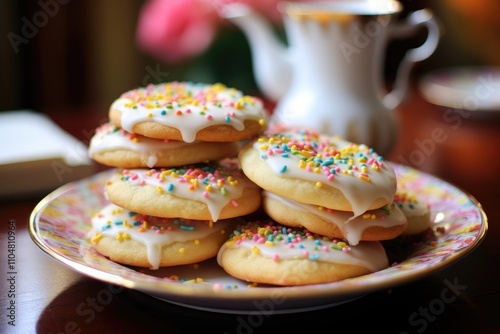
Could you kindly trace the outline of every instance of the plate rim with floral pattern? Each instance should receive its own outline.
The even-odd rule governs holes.
[[[405,189],[419,192],[419,198],[430,203],[434,231],[438,231],[435,242],[419,245],[407,259],[378,272],[334,283],[289,287],[258,286],[239,281],[229,276],[219,267],[214,258],[196,265],[173,267],[156,271],[127,267],[111,261],[93,250],[87,237],[90,226],[90,216],[108,202],[104,193],[104,183],[116,169],[110,169],[62,186],[43,198],[31,213],[29,224],[31,238],[40,249],[55,260],[84,275],[112,284],[140,291],[167,302],[201,310],[228,313],[242,313],[255,312],[261,304],[271,302],[274,313],[289,313],[321,308],[341,304],[379,290],[392,287],[422,278],[455,262],[479,246],[487,233],[487,217],[481,205],[472,195],[452,184],[415,168],[391,162],[400,182],[404,183]],[[187,279],[171,279],[176,270],[183,274]]]

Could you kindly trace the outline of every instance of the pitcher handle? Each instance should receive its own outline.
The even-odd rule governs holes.
[[[426,27],[428,31],[427,37],[423,44],[416,48],[408,50],[402,60],[397,71],[393,90],[386,94],[383,99],[384,105],[391,110],[399,106],[406,97],[408,93],[410,72],[415,63],[425,60],[433,54],[437,47],[440,37],[440,29],[437,21],[433,15],[432,11],[428,9],[422,9],[411,13],[403,22],[393,25],[389,34],[389,38],[405,37],[414,33],[418,27]]]

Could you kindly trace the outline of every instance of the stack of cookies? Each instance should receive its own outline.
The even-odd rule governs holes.
[[[200,84],[188,82],[171,82],[135,89],[125,93],[112,103],[109,113],[109,122],[100,126],[91,140],[89,151],[90,157],[103,164],[117,168],[115,174],[106,182],[105,189],[110,204],[101,210],[92,220],[92,245],[100,253],[119,263],[155,269],[166,266],[195,263],[215,256],[227,237],[226,230],[231,231],[242,216],[257,210],[261,204],[261,189],[242,173],[237,156],[242,142],[249,141],[262,133],[266,123],[267,115],[262,103],[258,98],[247,96],[235,89],[219,84]]]
[[[403,234],[409,226],[406,216],[394,200],[397,188],[397,178],[391,166],[369,147],[308,130],[272,125],[257,139],[246,144],[239,152],[240,163],[245,175],[263,189],[263,211],[272,219],[241,227],[230,236],[230,241],[224,245],[218,255],[219,264],[232,275],[248,281],[284,285],[299,285],[330,282],[370,273],[388,267],[388,258],[380,241],[393,239]]]

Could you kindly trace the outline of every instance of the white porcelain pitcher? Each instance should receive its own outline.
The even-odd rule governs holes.
[[[306,128],[310,128],[333,135],[339,135],[354,142],[366,144],[374,148],[381,154],[385,154],[391,149],[397,134],[397,122],[393,111],[407,95],[410,71],[413,64],[429,57],[436,49],[439,39],[439,26],[429,10],[423,9],[411,13],[405,18],[398,18],[403,6],[395,0],[337,0],[310,2],[284,2],[280,4],[288,46],[278,39],[271,24],[249,6],[241,4],[234,4],[223,7],[222,16],[235,24],[245,33],[250,45],[256,82],[263,95],[277,103],[270,122],[281,122]],[[426,26],[428,33],[425,42],[418,47],[407,51],[398,68],[393,90],[388,92],[383,74],[387,43],[394,38],[404,38],[416,33],[418,27]]]

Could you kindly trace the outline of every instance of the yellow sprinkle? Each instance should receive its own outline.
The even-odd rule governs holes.
[[[260,145],[259,148],[260,150],[265,151],[270,147],[266,144],[262,144],[264,145]]]
[[[147,116],[148,118],[152,118],[153,116],[153,114],[152,113],[148,113]]]
[[[174,280],[179,280],[179,276],[175,275],[172,275],[168,277],[171,279]]]
[[[196,283],[200,283],[204,282],[204,279],[202,278],[196,278]]]
[[[179,253],[184,254],[185,254],[186,251],[185,248],[181,247],[183,248],[179,248]]]
[[[339,245],[337,246],[344,247],[348,245],[344,242],[341,241],[336,244]]]
[[[322,182],[318,182],[320,181],[316,182],[316,184],[315,184],[317,188],[321,188],[323,186]]]
[[[380,169],[378,165],[376,164],[372,164],[372,166],[371,166],[373,170],[379,171]]]
[[[197,239],[193,242],[197,245],[201,244],[199,243],[201,242]]]
[[[116,240],[118,240],[120,242],[124,241],[123,240],[123,238],[120,232],[118,232],[116,236]]]
[[[226,246],[230,247],[231,246],[235,245],[236,244],[236,240],[230,240],[226,242]]]
[[[361,157],[360,159],[359,157],[357,161],[363,163],[364,163],[368,160],[364,157]]]
[[[97,243],[104,237],[100,234],[96,234],[92,239],[92,241],[91,239],[92,243]]]
[[[314,173],[321,173],[321,169],[319,167],[315,167],[313,170]]]
[[[164,189],[160,186],[157,186],[157,192],[161,194],[164,194],[165,193]]]
[[[260,119],[259,121],[259,125],[264,126],[266,125],[266,121],[264,119]]]
[[[122,236],[123,239],[126,240],[130,240],[130,235],[127,233],[123,233]]]
[[[253,253],[258,254],[260,254],[260,249],[256,246],[254,245],[251,249]]]
[[[267,240],[265,243],[266,246],[270,246],[270,247],[274,246],[274,243],[271,241]]]
[[[370,182],[370,178],[368,176],[362,175],[361,174],[360,179],[367,182]]]
[[[366,213],[361,216],[365,219],[371,218],[369,217],[372,216],[368,213]]]
[[[139,139],[136,137],[132,139],[132,142],[136,143],[139,142]]]

